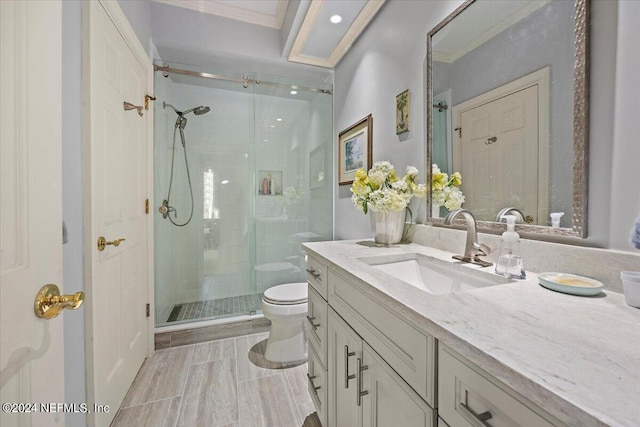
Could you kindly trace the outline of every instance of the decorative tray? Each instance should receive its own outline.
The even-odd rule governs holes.
[[[543,287],[556,291],[569,294],[583,296],[592,296],[600,294],[604,286],[603,283],[594,279],[582,276],[564,273],[550,272],[547,272],[538,274],[539,282]]]

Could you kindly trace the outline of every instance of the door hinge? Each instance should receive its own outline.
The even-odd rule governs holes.
[[[148,302],[146,305],[146,317],[150,317],[150,305]]]
[[[458,131],[459,135],[459,138],[462,138],[462,128],[460,127],[458,127],[454,129],[454,131]]]
[[[149,200],[148,197],[145,201],[145,214],[149,214],[150,210]]]

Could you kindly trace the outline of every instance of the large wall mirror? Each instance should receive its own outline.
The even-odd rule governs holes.
[[[506,212],[517,215],[517,230],[525,236],[541,239],[586,238],[588,158],[588,44],[589,0],[468,0],[430,32],[427,38],[427,107],[427,148],[427,165],[437,164],[439,169],[451,176],[453,172],[460,172],[462,180],[461,190],[465,200],[462,206],[474,213],[481,231],[498,232],[506,228],[500,217]],[[434,202],[444,202],[443,192],[431,196],[427,217],[435,225],[442,225],[443,218],[455,203],[438,206]],[[552,226],[551,213],[557,213],[561,223]]]

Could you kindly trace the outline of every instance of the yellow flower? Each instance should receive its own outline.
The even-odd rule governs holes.
[[[441,190],[446,186],[448,179],[448,177],[446,173],[434,173],[432,177],[432,188],[437,190]]]
[[[367,175],[366,171],[362,168],[361,168],[356,171],[356,180],[362,181],[363,182],[366,180],[367,176]]]
[[[356,195],[361,197],[365,197],[370,191],[369,187],[364,181],[360,180],[355,180],[352,184],[351,188],[351,192]]]
[[[395,169],[391,169],[389,172],[389,178],[391,183],[395,182],[398,180]]]
[[[451,183],[455,186],[457,187],[461,185],[462,181],[462,178],[460,173],[458,172],[454,172],[451,177]]]

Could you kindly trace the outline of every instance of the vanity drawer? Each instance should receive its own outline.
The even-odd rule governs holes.
[[[327,405],[328,397],[327,372],[321,363],[318,356],[311,346],[308,351],[308,368],[307,379],[309,392],[317,412],[317,414],[323,426],[327,426]]]
[[[326,301],[319,295],[311,285],[308,285],[308,311],[306,324],[307,338],[310,345],[315,351],[323,365],[327,367],[327,337],[328,305]]]
[[[435,339],[406,322],[383,305],[367,295],[343,277],[331,269],[328,269],[329,303],[362,338],[430,405],[434,408],[435,380]]]
[[[445,346],[440,344],[438,354],[438,413],[449,425],[459,427],[474,427],[487,425],[496,426],[525,426],[548,427],[561,424],[556,421],[552,423],[548,421],[539,414],[542,410],[529,402],[525,405],[526,400],[512,391],[508,393],[495,382],[487,379],[488,374],[481,373],[480,369],[474,366],[467,361],[463,362],[461,357]]]
[[[327,299],[327,265],[316,258],[309,256],[307,258],[307,265],[306,269],[307,275],[307,279],[308,283],[312,285],[325,300]]]

